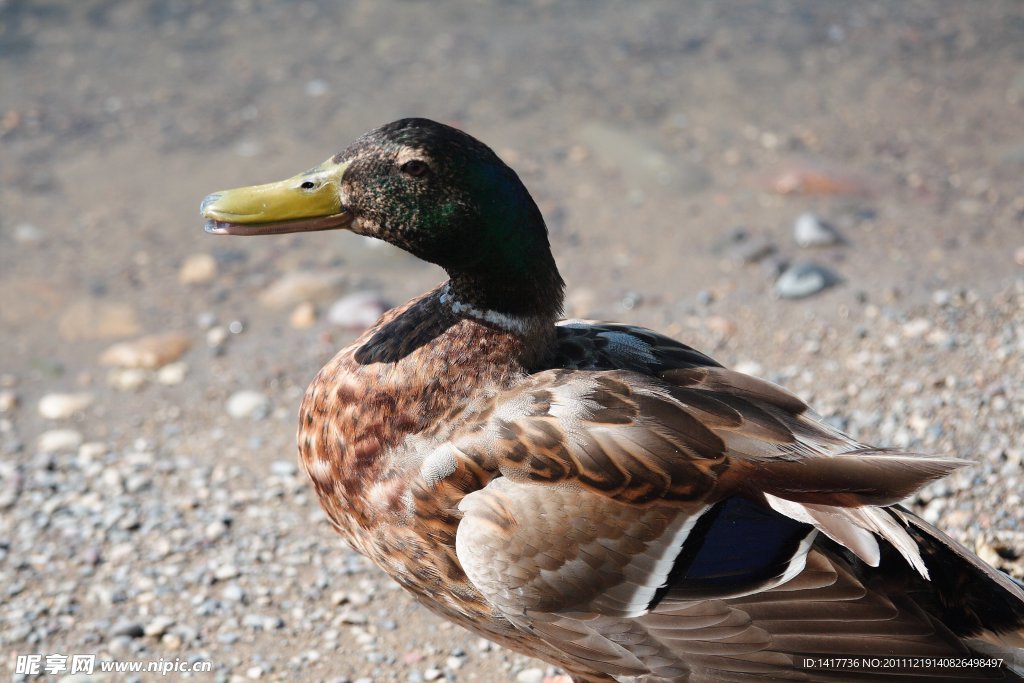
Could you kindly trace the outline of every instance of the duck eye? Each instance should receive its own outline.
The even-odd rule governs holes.
[[[429,167],[425,161],[415,159],[405,162],[400,168],[401,171],[406,174],[413,177],[420,177],[428,173]]]
[[[311,181],[304,181],[300,186],[301,189],[314,189],[315,187],[315,183]]]

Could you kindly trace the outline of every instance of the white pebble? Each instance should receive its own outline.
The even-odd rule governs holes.
[[[67,419],[85,410],[94,401],[94,396],[90,393],[51,393],[41,398],[38,405],[38,411],[44,418],[55,420]]]
[[[148,379],[148,375],[146,371],[139,369],[128,368],[130,369],[115,369],[110,371],[107,378],[108,384],[112,387],[120,391],[130,392],[137,391],[146,385]]]
[[[214,571],[214,578],[220,581],[230,580],[239,576],[240,572],[236,566],[232,564],[227,564],[223,565],[219,565]]]
[[[800,247],[812,247],[836,245],[840,240],[838,233],[828,224],[810,212],[799,215],[794,224],[794,239]]]
[[[217,273],[217,264],[215,259],[212,255],[205,253],[197,253],[188,256],[182,264],[178,275],[179,281],[183,284],[203,284],[209,282],[215,278]]]
[[[75,430],[64,429],[46,431],[39,436],[37,444],[40,451],[47,453],[69,452],[76,451],[83,441],[83,437],[81,433]]]
[[[227,525],[222,520],[217,520],[207,525],[204,530],[204,536],[208,541],[212,542],[220,539],[227,533],[228,529]]]
[[[208,329],[206,336],[207,345],[211,348],[217,348],[223,345],[229,335],[227,329],[222,326],[216,326]]]
[[[145,635],[152,637],[162,637],[175,622],[174,619],[164,616],[157,616],[149,623],[145,625],[144,630]]]
[[[21,244],[29,244],[41,241],[44,235],[41,229],[34,225],[29,223],[18,223],[12,230],[12,235],[15,241]]]
[[[159,369],[157,373],[157,381],[163,385],[175,385],[180,384],[184,381],[188,368],[187,364],[179,361],[165,366]]]
[[[909,321],[902,326],[902,331],[904,338],[913,339],[920,337],[929,331],[932,325],[928,319],[924,318],[916,318]]]
[[[236,392],[228,399],[226,407],[229,415],[235,418],[247,418],[255,420],[263,419],[268,414],[270,407],[269,399],[264,395],[258,392],[244,390]]]

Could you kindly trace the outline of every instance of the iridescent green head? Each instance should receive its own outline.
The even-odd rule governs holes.
[[[541,213],[517,175],[487,146],[460,130],[425,119],[403,119],[373,130],[318,167],[279,183],[219,192],[204,198],[201,210],[208,233],[250,235],[342,228],[387,241],[445,269],[473,305],[510,314],[554,315],[561,309],[562,283],[550,252],[547,232]]]

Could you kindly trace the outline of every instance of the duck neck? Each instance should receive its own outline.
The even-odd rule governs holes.
[[[552,328],[561,314],[564,295],[564,284],[549,252],[546,259],[541,258],[527,271],[491,267],[487,272],[475,271],[453,272],[441,295],[442,303],[447,304],[458,315],[469,317],[514,333],[522,337],[538,334],[538,328]]]

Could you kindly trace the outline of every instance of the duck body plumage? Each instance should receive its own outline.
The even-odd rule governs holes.
[[[578,683],[787,680],[1019,680],[1024,663],[1024,589],[902,506],[899,502],[964,462],[861,444],[825,423],[802,400],[774,384],[729,370],[693,348],[647,329],[612,323],[557,320],[563,285],[549,253],[543,219],[516,176],[488,148],[458,130],[412,118],[372,131],[327,163],[282,184],[211,195],[202,205],[211,231],[250,235],[339,226],[387,240],[446,268],[450,281],[390,312],[320,370],[300,407],[299,457],[334,528],[431,610],[493,641],[562,666]],[[952,667],[949,657],[997,658],[997,666]],[[295,208],[293,194],[313,196],[314,209]],[[281,196],[281,212],[266,198]]]
[[[885,672],[801,670],[798,663],[805,657],[968,656],[984,651],[992,620],[1012,627],[1021,607],[987,602],[1001,595],[1020,600],[1022,592],[1009,578],[961,559],[962,548],[895,502],[956,465],[955,461],[867,448],[824,424],[797,398],[775,385],[728,370],[692,348],[641,327],[582,321],[561,322],[529,344],[508,329],[453,314],[441,288],[389,313],[326,366],[311,385],[301,408],[300,459],[336,529],[433,611],[497,642],[557,663],[582,681],[782,680],[883,680]],[[913,563],[958,592],[946,597]],[[890,671],[895,679],[921,670]]]

